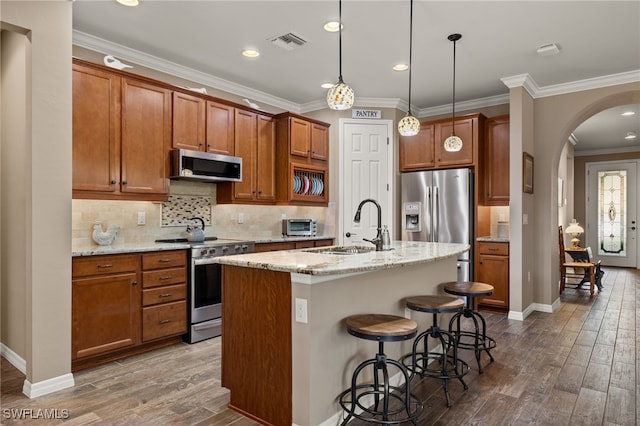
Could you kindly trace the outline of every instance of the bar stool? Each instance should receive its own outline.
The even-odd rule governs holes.
[[[474,301],[475,297],[490,296],[493,292],[493,286],[485,283],[475,282],[448,282],[444,284],[444,291],[455,296],[466,296],[466,303],[464,309],[453,316],[450,321],[449,326],[449,332],[456,336],[458,341],[458,349],[463,349],[474,350],[480,375],[483,371],[480,362],[481,351],[485,351],[490,358],[490,362],[495,361],[489,350],[496,348],[496,341],[492,338],[486,335],[486,321],[480,313],[474,310]],[[461,317],[469,318],[473,321],[474,327],[474,331],[463,331],[461,328]]]
[[[356,337],[368,340],[374,340],[379,342],[379,348],[375,358],[366,360],[357,366],[352,376],[351,387],[340,394],[339,399],[340,405],[348,414],[341,425],[345,425],[352,417],[368,422],[389,425],[410,422],[417,426],[416,420],[422,409],[422,404],[416,396],[410,393],[410,377],[405,367],[399,361],[388,359],[384,352],[384,342],[393,342],[407,340],[413,338],[417,332],[417,325],[415,321],[394,315],[372,314],[364,314],[351,316],[346,318],[347,332]],[[404,386],[392,386],[389,382],[388,365],[397,367],[405,378]],[[369,365],[373,365],[373,383],[357,384],[358,375]],[[373,408],[369,404],[372,396],[374,401]],[[382,384],[378,377],[382,374]],[[378,407],[382,401],[382,408]]]
[[[406,355],[400,360],[413,375],[418,373],[422,379],[426,376],[442,380],[443,388],[446,396],[447,408],[452,406],[449,390],[448,380],[458,378],[466,391],[468,387],[462,377],[469,372],[469,367],[466,362],[458,358],[456,337],[447,331],[441,329],[438,325],[438,314],[449,313],[457,313],[463,311],[464,303],[461,299],[451,296],[425,295],[405,298],[406,307],[414,311],[433,313],[433,324],[430,328],[418,335],[414,341],[412,353]],[[428,351],[429,338],[434,340],[439,350]],[[422,352],[417,348],[422,340],[424,347]],[[433,361],[438,361],[436,366],[428,365]]]

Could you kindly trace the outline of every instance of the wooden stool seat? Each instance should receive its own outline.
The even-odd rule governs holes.
[[[347,329],[350,334],[363,339],[381,341],[397,341],[406,340],[414,337],[417,332],[417,323],[410,319],[394,315],[380,314],[362,314],[348,317],[346,320]]]
[[[464,306],[464,301],[459,298],[451,296],[431,295],[424,295],[422,296],[414,296],[406,298],[405,300],[407,308],[417,311],[432,313],[448,313],[460,311]]]
[[[445,293],[452,294],[458,296],[464,296],[479,297],[488,296],[493,294],[494,287],[488,284],[479,282],[448,282],[443,284]]]

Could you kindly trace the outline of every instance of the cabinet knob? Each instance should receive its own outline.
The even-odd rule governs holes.
[[[115,180],[111,180],[110,184],[111,183],[113,185],[117,183],[117,181]]]
[[[128,182],[126,180],[121,183],[124,185],[126,185]]]
[[[132,281],[132,285],[135,286],[138,284],[137,280],[133,280],[135,281]]]

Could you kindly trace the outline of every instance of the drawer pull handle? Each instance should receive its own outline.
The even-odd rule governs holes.
[[[160,261],[158,262],[162,263],[166,263],[171,261],[171,259],[169,258],[163,258],[158,260]]]
[[[113,264],[101,264],[96,266],[98,267],[96,268],[109,268],[113,267]]]
[[[170,275],[168,276],[162,276],[158,278],[161,280],[167,280],[172,278],[172,276]]]
[[[165,319],[158,322],[161,324],[166,324],[172,321],[172,319]]]
[[[159,297],[163,297],[163,298],[167,297],[171,297],[172,295],[172,293],[163,293],[159,295]]]
[[[488,248],[489,251],[497,251],[500,249],[496,248]]]

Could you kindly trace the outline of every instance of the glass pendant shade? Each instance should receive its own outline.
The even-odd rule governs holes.
[[[413,136],[418,134],[420,129],[420,123],[418,119],[408,113],[404,118],[402,118],[398,124],[398,131],[401,136]]]
[[[335,85],[328,90],[327,95],[327,103],[329,107],[334,110],[344,110],[348,109],[352,107],[354,102],[354,92],[352,88],[346,84],[340,79]]]

